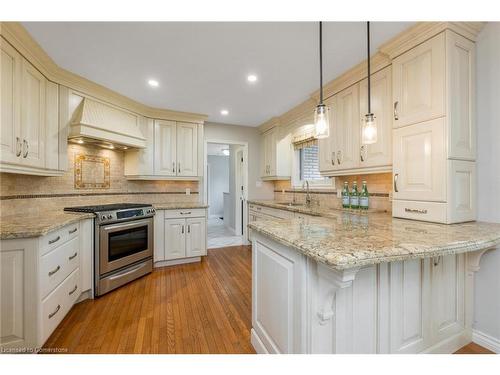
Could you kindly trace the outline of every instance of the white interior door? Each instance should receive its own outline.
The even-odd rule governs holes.
[[[242,146],[235,151],[235,199],[235,235],[243,235],[244,229],[243,227],[244,223],[244,213],[245,197],[244,168],[244,152]]]
[[[173,121],[155,120],[155,138],[154,143],[155,147],[155,161],[154,166],[155,174],[157,175],[176,176],[177,167],[176,150],[176,123]]]
[[[168,260],[183,258],[186,256],[186,219],[166,219],[164,224],[165,242],[165,259]]]

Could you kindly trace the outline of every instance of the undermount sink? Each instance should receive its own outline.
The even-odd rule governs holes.
[[[286,206],[305,206],[305,204],[301,203],[285,202],[279,202],[281,203],[277,203],[275,204]]]

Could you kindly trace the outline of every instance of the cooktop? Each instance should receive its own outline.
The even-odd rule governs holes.
[[[64,211],[80,212],[93,213],[105,211],[113,211],[118,210],[138,208],[145,207],[152,207],[152,204],[122,203],[118,203],[116,204],[97,205],[89,206],[84,206],[68,207],[64,208]]]

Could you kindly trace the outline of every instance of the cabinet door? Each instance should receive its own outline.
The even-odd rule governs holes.
[[[160,261],[164,261],[165,259],[165,210],[157,210],[154,219],[154,247],[153,258],[154,262]]]
[[[335,96],[325,99],[325,103],[330,109],[330,136],[327,138],[323,138],[318,141],[319,151],[319,165],[320,172],[328,172],[334,169],[336,162],[336,152],[334,142],[334,130],[332,125],[336,110]]]
[[[21,71],[22,57],[14,48],[0,37],[1,46],[1,61],[0,65],[1,71],[1,77],[0,81],[1,87],[1,93],[0,98],[1,102],[0,141],[0,162],[9,163],[21,163],[21,148],[20,121],[21,111],[20,106],[21,96],[20,92],[21,84]]]
[[[186,219],[166,219],[164,227],[165,239],[165,260],[169,260],[182,258],[186,258],[186,227],[185,229]]]
[[[154,120],[140,116],[138,119],[138,125],[141,132],[146,139],[146,147],[143,149],[128,150],[125,155],[124,175],[154,175],[154,137],[155,129]]]
[[[443,117],[434,120],[397,129],[394,132],[394,156],[393,160],[394,186],[394,199],[400,199],[420,201],[427,201],[446,202],[446,166],[445,151],[446,147],[444,133],[445,126]]]
[[[33,167],[45,167],[45,135],[46,113],[46,88],[47,82],[46,78],[27,61],[23,59],[22,68],[22,83],[21,94],[22,98],[21,109],[21,118],[22,152],[23,164]]]
[[[429,336],[429,317],[427,311],[429,307],[430,291],[429,282],[430,278],[429,259],[415,259],[399,262],[392,262],[389,264],[390,270],[390,333],[391,353],[417,353],[426,349],[429,345],[431,339]]]
[[[360,167],[379,167],[392,165],[392,115],[391,106],[392,76],[391,67],[388,67],[372,75],[371,80],[371,111],[375,115],[377,127],[377,142],[369,145],[360,145]],[[368,112],[367,95],[367,80],[365,79],[360,84],[360,115],[361,121],[365,121],[365,116]]]
[[[272,177],[277,175],[277,152],[278,134],[278,130],[277,128],[273,128],[270,132],[269,137],[269,155],[268,159],[269,169],[269,173]]]
[[[186,238],[186,257],[202,256],[206,255],[206,218],[190,218],[186,220],[187,231]]]
[[[397,57],[393,61],[393,92],[394,114],[394,126],[399,127],[424,121],[443,116],[445,111],[445,41],[443,33]]]
[[[463,254],[437,257],[431,260],[432,273],[431,279],[432,301],[431,305],[432,309],[431,317],[432,321],[433,342],[435,343],[443,340],[459,332],[465,328],[464,306],[465,286],[465,263]]]
[[[337,164],[335,170],[343,170],[357,168],[359,165],[360,124],[359,107],[359,85],[357,84],[344,90],[337,94],[336,102],[337,114],[334,118],[334,134],[336,146],[336,160]]]
[[[46,102],[45,142],[45,167],[48,169],[60,170],[59,163],[60,150],[59,143],[60,132],[59,131],[59,85],[53,82],[47,81]]]
[[[266,177],[271,175],[272,154],[273,150],[272,145],[273,138],[273,134],[274,130],[272,129],[262,135],[263,152],[262,153],[263,159],[261,176]]]
[[[154,170],[156,175],[176,176],[177,165],[176,154],[176,123],[173,121],[155,120],[155,138],[154,142],[155,148],[155,155]]]
[[[177,176],[198,176],[198,139],[197,134],[198,124],[187,123],[177,122]]]

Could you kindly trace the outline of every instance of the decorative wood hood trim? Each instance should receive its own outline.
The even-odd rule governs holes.
[[[373,74],[392,64],[392,59],[445,30],[450,30],[472,41],[476,40],[477,36],[487,22],[420,22],[402,32],[381,46],[376,54],[372,56],[371,62]],[[346,88],[366,78],[367,74],[366,59],[323,86],[324,98],[327,99]],[[310,101],[316,104],[319,100],[319,89],[311,94],[310,99],[294,107],[285,113],[270,120],[259,126],[259,131],[264,132],[270,129],[269,123],[271,120],[284,126],[288,126],[293,113],[298,118],[306,115],[307,105]]]
[[[44,75],[51,81],[59,84],[87,94],[102,101],[136,113],[146,117],[197,123],[203,123],[208,117],[207,115],[194,113],[174,111],[168,109],[156,108],[145,105],[118,93],[112,90],[64,69],[58,66],[52,59],[31,36],[23,26],[17,22],[0,22],[0,35],[11,44]]]

